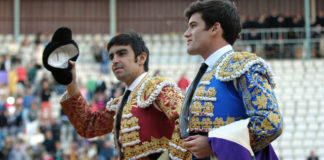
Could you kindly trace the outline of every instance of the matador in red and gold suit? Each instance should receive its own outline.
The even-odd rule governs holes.
[[[131,90],[128,100],[123,109],[120,124],[120,129],[118,133],[114,134],[116,146],[119,152],[119,159],[142,159],[140,160],[153,159],[149,157],[155,154],[162,155],[166,155],[167,159],[191,159],[191,154],[183,146],[183,142],[179,137],[179,129],[178,120],[183,98],[180,91],[174,82],[162,77],[151,77],[146,71],[133,82],[131,86],[127,88]],[[122,97],[114,99],[107,103],[106,110],[99,112],[92,112],[85,100],[80,93],[71,97],[63,96],[61,103],[64,112],[68,117],[74,127],[81,136],[89,138],[106,134],[111,132],[115,132],[116,127],[115,122],[115,118],[121,103]],[[117,141],[116,134],[120,135]],[[117,142],[120,142],[120,147],[118,147]]]

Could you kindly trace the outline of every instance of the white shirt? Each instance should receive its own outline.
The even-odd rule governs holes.
[[[130,90],[132,92],[139,84],[147,74],[147,72],[145,72],[143,73],[135,79],[129,87],[126,87],[126,90]],[[128,98],[129,100],[129,97]]]
[[[136,87],[142,80],[145,76],[146,76],[147,72],[145,72],[143,73],[135,79],[129,87],[126,87],[126,91],[127,90],[133,91]]]
[[[222,56],[230,51],[233,51],[233,47],[231,45],[227,45],[217,50],[213,53],[206,59],[204,63],[205,63],[209,66],[208,67],[206,71],[207,72],[209,72],[213,67],[216,63]]]

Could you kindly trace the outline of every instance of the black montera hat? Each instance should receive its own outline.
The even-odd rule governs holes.
[[[43,54],[43,64],[45,68],[52,72],[52,74],[56,81],[61,84],[66,85],[72,82],[72,75],[71,71],[72,67],[70,63],[69,64],[69,60],[76,61],[79,55],[79,50],[77,45],[73,39],[72,41],[72,32],[69,28],[65,27],[60,27],[62,28],[57,29],[54,34],[51,41],[48,44],[45,48]]]

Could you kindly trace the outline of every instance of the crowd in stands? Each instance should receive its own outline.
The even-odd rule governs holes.
[[[279,14],[276,9],[271,10],[271,14],[267,15],[266,13],[262,13],[259,17],[257,17],[253,15],[252,14],[247,16],[243,14],[241,14],[241,19],[242,27],[243,29],[250,28],[293,28],[304,27],[305,24],[303,15],[300,13],[295,14],[297,15],[291,15],[289,11],[285,11],[285,13],[283,14]],[[315,26],[319,24],[319,25],[324,26],[324,11],[319,11],[314,22],[313,21],[312,26]]]
[[[13,41],[8,45],[6,54],[0,54],[0,160],[63,160],[67,159],[72,160],[81,159],[85,160],[89,159],[107,160],[115,158],[116,160],[117,153],[113,146],[111,134],[91,139],[86,139],[79,136],[69,122],[62,109],[58,115],[53,117],[53,105],[59,105],[59,99],[65,91],[65,87],[56,83],[53,79],[50,73],[46,71],[42,66],[41,56],[44,48],[48,41],[39,39],[39,34],[33,44],[29,44],[27,40],[23,40],[20,46]],[[124,85],[119,83],[116,84],[112,83],[107,85],[100,75],[98,78],[89,78],[84,82],[80,80],[81,92],[85,96],[93,111],[101,110],[105,108],[105,104],[110,98],[119,96],[123,93]],[[51,101],[52,97],[56,97],[55,102]]]
[[[267,15],[264,13],[257,17],[253,15],[247,16],[243,14],[241,16],[242,28],[249,31],[241,33],[241,39],[248,42],[248,50],[255,53],[255,52],[262,53],[262,57],[269,59],[274,58],[281,59],[286,58],[290,59],[295,58],[302,58],[303,46],[303,41],[305,38],[305,30],[302,28],[305,24],[303,15],[299,13],[295,15],[291,15],[288,10],[283,14],[279,14],[276,9],[273,9],[271,14]],[[323,37],[324,15],[324,11],[320,11],[317,15],[315,21],[313,21],[311,25],[312,27],[310,35],[313,40],[311,43],[312,52],[311,55],[312,58],[319,58],[324,56],[321,53],[321,38]]]

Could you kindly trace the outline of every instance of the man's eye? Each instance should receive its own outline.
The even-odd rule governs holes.
[[[109,59],[112,60],[113,60],[114,56],[113,55],[109,55]]]
[[[121,56],[125,55],[127,53],[125,52],[119,52],[118,55]]]

